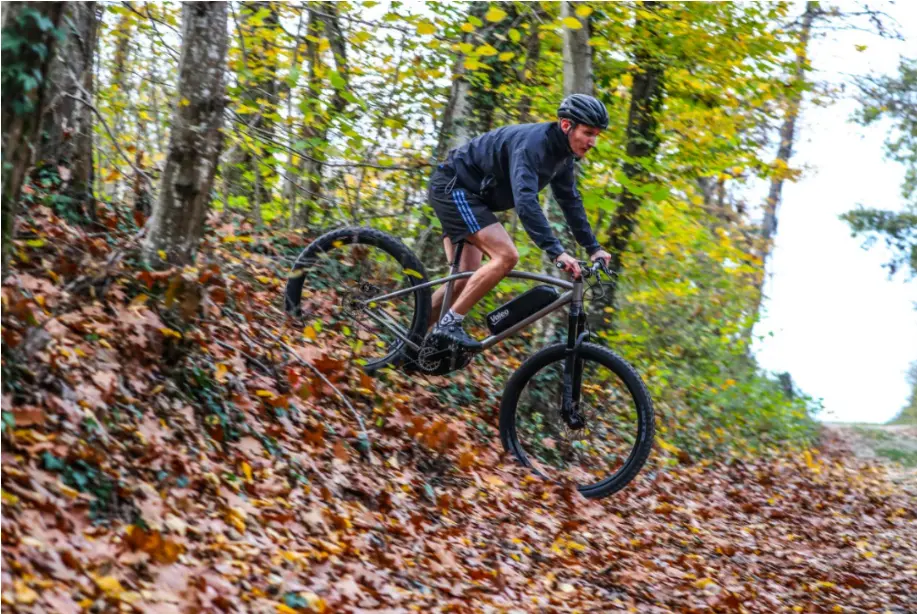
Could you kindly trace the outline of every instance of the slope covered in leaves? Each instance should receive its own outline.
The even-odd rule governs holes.
[[[136,237],[93,234],[65,224],[44,207],[34,207],[20,230],[16,268],[3,287],[3,603],[20,612],[160,612],[633,611],[637,612],[914,611],[917,607],[917,518],[914,498],[890,484],[883,471],[831,447],[764,458],[668,459],[660,449],[630,488],[606,501],[588,501],[566,488],[535,481],[502,454],[495,425],[501,381],[518,361],[506,354],[478,360],[472,370],[447,378],[415,380],[394,373],[374,381],[324,351],[321,332],[288,319],[279,308],[283,265],[274,246],[297,237],[254,237],[216,217],[195,269],[147,271],[136,262]],[[114,230],[119,220],[102,218]]]

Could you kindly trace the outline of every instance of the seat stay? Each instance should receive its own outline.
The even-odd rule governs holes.
[[[377,314],[374,309],[364,307],[361,311],[367,315],[392,333],[399,339],[415,351],[419,350],[419,346],[409,338],[403,328],[395,322],[389,314],[383,310],[380,310],[382,315]]]

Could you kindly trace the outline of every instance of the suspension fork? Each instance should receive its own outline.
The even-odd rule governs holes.
[[[580,345],[590,337],[586,327],[586,315],[583,309],[583,280],[581,278],[574,283],[573,296],[568,318],[568,335],[564,367],[562,417],[569,426],[575,426],[571,421],[579,423],[578,409],[581,396],[581,391],[583,360],[579,358]]]

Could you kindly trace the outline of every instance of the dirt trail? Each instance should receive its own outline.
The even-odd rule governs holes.
[[[892,425],[861,423],[824,423],[826,441],[834,442],[848,449],[859,458],[876,460],[881,462],[887,467],[889,478],[913,494],[917,494],[917,425]]]

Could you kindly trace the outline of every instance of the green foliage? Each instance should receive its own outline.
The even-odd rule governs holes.
[[[46,450],[41,457],[44,470],[60,473],[62,481],[65,485],[81,493],[86,493],[92,495],[93,499],[90,505],[90,518],[97,521],[105,521],[108,515],[118,511],[119,502],[122,506],[125,501],[120,501],[118,482],[92,462],[82,459],[63,459],[58,457]]]
[[[55,27],[54,22],[34,6],[30,4],[24,4],[13,16],[4,27],[0,44],[2,51],[2,68],[0,74],[4,96],[7,100],[4,105],[9,104],[15,114],[20,115],[34,111],[35,93],[43,81],[41,66],[47,59],[50,53],[49,36],[63,37],[63,31]]]
[[[917,275],[917,202],[904,211],[898,212],[860,207],[839,216],[850,225],[853,236],[866,236],[867,240],[863,247],[871,247],[881,236],[886,246],[892,253],[891,260],[883,265],[889,270],[889,274],[893,275],[901,269],[910,269],[910,277]]]
[[[904,165],[906,173],[902,188],[902,195],[905,200],[913,200],[917,204],[917,59],[901,59],[898,75],[869,76],[858,78],[856,82],[859,88],[861,107],[854,118],[864,125],[869,125],[884,119],[891,121],[893,127],[885,143],[886,153],[889,158]]]
[[[748,331],[757,316],[754,289],[763,264],[755,255],[755,226],[732,197],[714,205],[698,184],[708,179],[725,194],[737,193],[752,180],[794,176],[792,169],[773,164],[769,141],[789,99],[808,84],[786,78],[794,70],[796,35],[787,25],[788,2],[768,4],[668,3],[649,13],[641,3],[607,3],[578,6],[577,16],[590,21],[595,91],[608,107],[612,123],[582,166],[579,184],[591,223],[603,242],[623,189],[643,202],[620,285],[620,309],[607,339],[648,373],[656,396],[681,425],[678,441],[694,451],[718,448],[701,436],[715,428],[761,443],[778,436],[801,441],[811,432],[806,399],[791,399],[748,358]],[[461,119],[473,132],[512,123],[524,114],[528,121],[551,121],[563,92],[563,28],[578,26],[561,20],[559,3],[381,3],[357,0],[324,4],[241,3],[233,15],[229,68],[226,140],[214,205],[274,229],[291,224],[313,234],[343,224],[366,224],[399,236],[422,256],[431,276],[444,273],[439,224],[426,202],[426,182],[455,79],[465,79],[473,115]],[[179,29],[177,4],[107,5],[101,37],[97,106],[116,133],[118,147],[154,176],[166,152],[169,108],[183,103],[173,97],[179,49],[171,45]],[[666,95],[659,116],[660,153],[655,161],[627,159],[624,148],[637,41],[665,71]],[[100,194],[140,196],[133,171],[97,124]],[[233,433],[235,423],[212,382],[192,383],[187,386],[209,410],[214,429]],[[544,272],[547,263],[511,214],[504,220],[522,254],[518,269]],[[484,314],[530,287],[530,282],[505,281],[475,309]],[[569,249],[575,244],[556,208],[547,207],[553,227]],[[649,18],[661,34],[648,44],[632,24]],[[644,165],[648,181],[638,185],[622,170],[627,163]],[[543,338],[521,337],[520,354],[542,344]]]
[[[907,377],[907,381],[911,388],[911,393],[905,405],[901,410],[890,422],[890,424],[898,424],[917,425],[917,360],[910,365]]]
[[[869,125],[884,119],[893,124],[885,145],[887,158],[905,165],[905,176],[901,193],[907,204],[905,209],[899,212],[860,207],[841,216],[851,227],[854,236],[864,236],[868,239],[864,246],[869,248],[880,237],[884,239],[886,246],[892,253],[892,259],[885,265],[892,276],[901,268],[909,268],[911,277],[917,275],[917,60],[902,59],[898,75],[860,77],[856,82],[859,88],[861,106],[854,118],[863,125]]]

